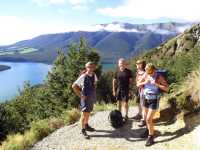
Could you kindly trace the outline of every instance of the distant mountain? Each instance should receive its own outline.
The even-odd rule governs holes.
[[[184,30],[192,25],[191,23],[168,23],[146,24],[136,24],[113,22],[115,23],[94,25],[89,29],[81,31],[52,34],[42,35],[34,38],[30,40],[24,40],[8,46],[0,46],[0,60],[5,61],[29,61],[44,62],[51,63],[55,59],[56,55],[56,49],[60,49],[65,52],[67,52],[67,47],[70,43],[79,41],[80,37],[84,37],[88,43],[90,47],[96,48],[99,53],[103,61],[110,62],[114,61],[120,57],[128,57],[133,56],[140,53],[145,50],[153,48],[159,45],[165,41],[171,38],[184,31]]]
[[[93,30],[102,30],[114,32],[136,32],[143,33],[152,32],[160,34],[169,34],[180,33],[184,31],[185,29],[190,27],[191,25],[191,23],[177,23],[173,22],[165,23],[145,24],[132,24],[128,23],[112,22],[114,23],[106,24],[101,24],[94,26]]]

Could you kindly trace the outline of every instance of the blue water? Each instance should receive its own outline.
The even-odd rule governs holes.
[[[110,63],[102,63],[102,67],[103,71],[115,70],[116,66],[116,64]]]
[[[0,62],[1,65],[6,65],[11,67],[11,69],[3,71],[0,72],[0,102],[7,100],[9,100],[13,97],[17,95],[18,95],[18,89],[23,87],[24,82],[26,81],[30,81],[30,84],[33,85],[41,83],[45,80],[47,74],[51,67],[51,65],[44,64],[40,63],[20,63],[4,62]]]
[[[41,63],[30,63],[22,62],[24,63],[6,62],[0,62],[1,65],[6,65],[11,67],[11,69],[3,71],[0,71],[0,102],[2,102],[8,100],[17,95],[18,95],[18,92],[19,88],[22,89],[25,81],[30,81],[30,84],[33,85],[39,84],[44,82],[43,81],[46,79],[46,76],[48,72],[51,68],[51,65],[49,65]],[[103,70],[104,71],[112,70],[116,67],[115,66],[114,64],[104,63],[102,64]]]

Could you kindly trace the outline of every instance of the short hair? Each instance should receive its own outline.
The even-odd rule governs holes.
[[[141,59],[140,59],[136,61],[136,64],[141,64],[145,63],[145,61]]]
[[[119,60],[118,58],[118,62],[124,62],[125,64],[126,60],[124,58],[120,58]]]
[[[152,63],[148,63],[147,65],[146,63],[145,71],[155,70],[156,69],[154,65]]]
[[[89,63],[88,61],[85,65],[85,67],[91,66],[94,66],[95,65],[94,62],[89,61]]]
[[[145,60],[141,59],[140,59],[136,61],[136,64],[142,64],[142,69],[145,70],[146,64]]]

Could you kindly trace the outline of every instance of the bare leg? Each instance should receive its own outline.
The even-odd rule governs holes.
[[[122,110],[121,105],[122,107],[121,101],[118,100],[118,109],[122,114]]]
[[[82,131],[81,129],[82,135],[83,135],[85,139],[89,139],[91,137],[87,134],[86,129],[86,124],[88,121],[89,117],[89,113],[87,112],[82,112],[80,121],[81,123]]]
[[[80,122],[82,130],[83,129],[85,129],[85,120],[86,116],[85,112],[82,112],[81,115]]]
[[[142,120],[145,120],[146,116],[145,118],[145,107],[143,106],[141,106],[142,112],[141,111],[142,116]]]
[[[148,108],[144,107],[143,108],[143,112],[144,120],[146,121],[147,116],[148,112]]]
[[[138,105],[138,114],[141,115],[142,115],[142,107],[140,103]]]
[[[125,116],[128,116],[128,102],[123,102],[124,104],[124,108]]]
[[[85,124],[88,124],[88,122],[90,114],[89,112],[85,112],[85,116],[86,116],[85,120]]]
[[[149,135],[154,135],[154,127],[153,118],[155,114],[156,110],[148,109],[148,112],[146,117],[146,121],[149,132]]]

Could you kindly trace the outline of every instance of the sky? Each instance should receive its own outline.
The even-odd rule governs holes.
[[[12,44],[18,41],[30,39],[39,35],[51,33],[56,33],[73,31],[84,30],[90,30],[91,26],[98,25],[96,24],[111,23],[116,21],[121,22],[126,22],[136,24],[143,24],[174,21],[177,22],[196,22],[200,21],[200,0],[0,0],[0,45],[7,45]]]

